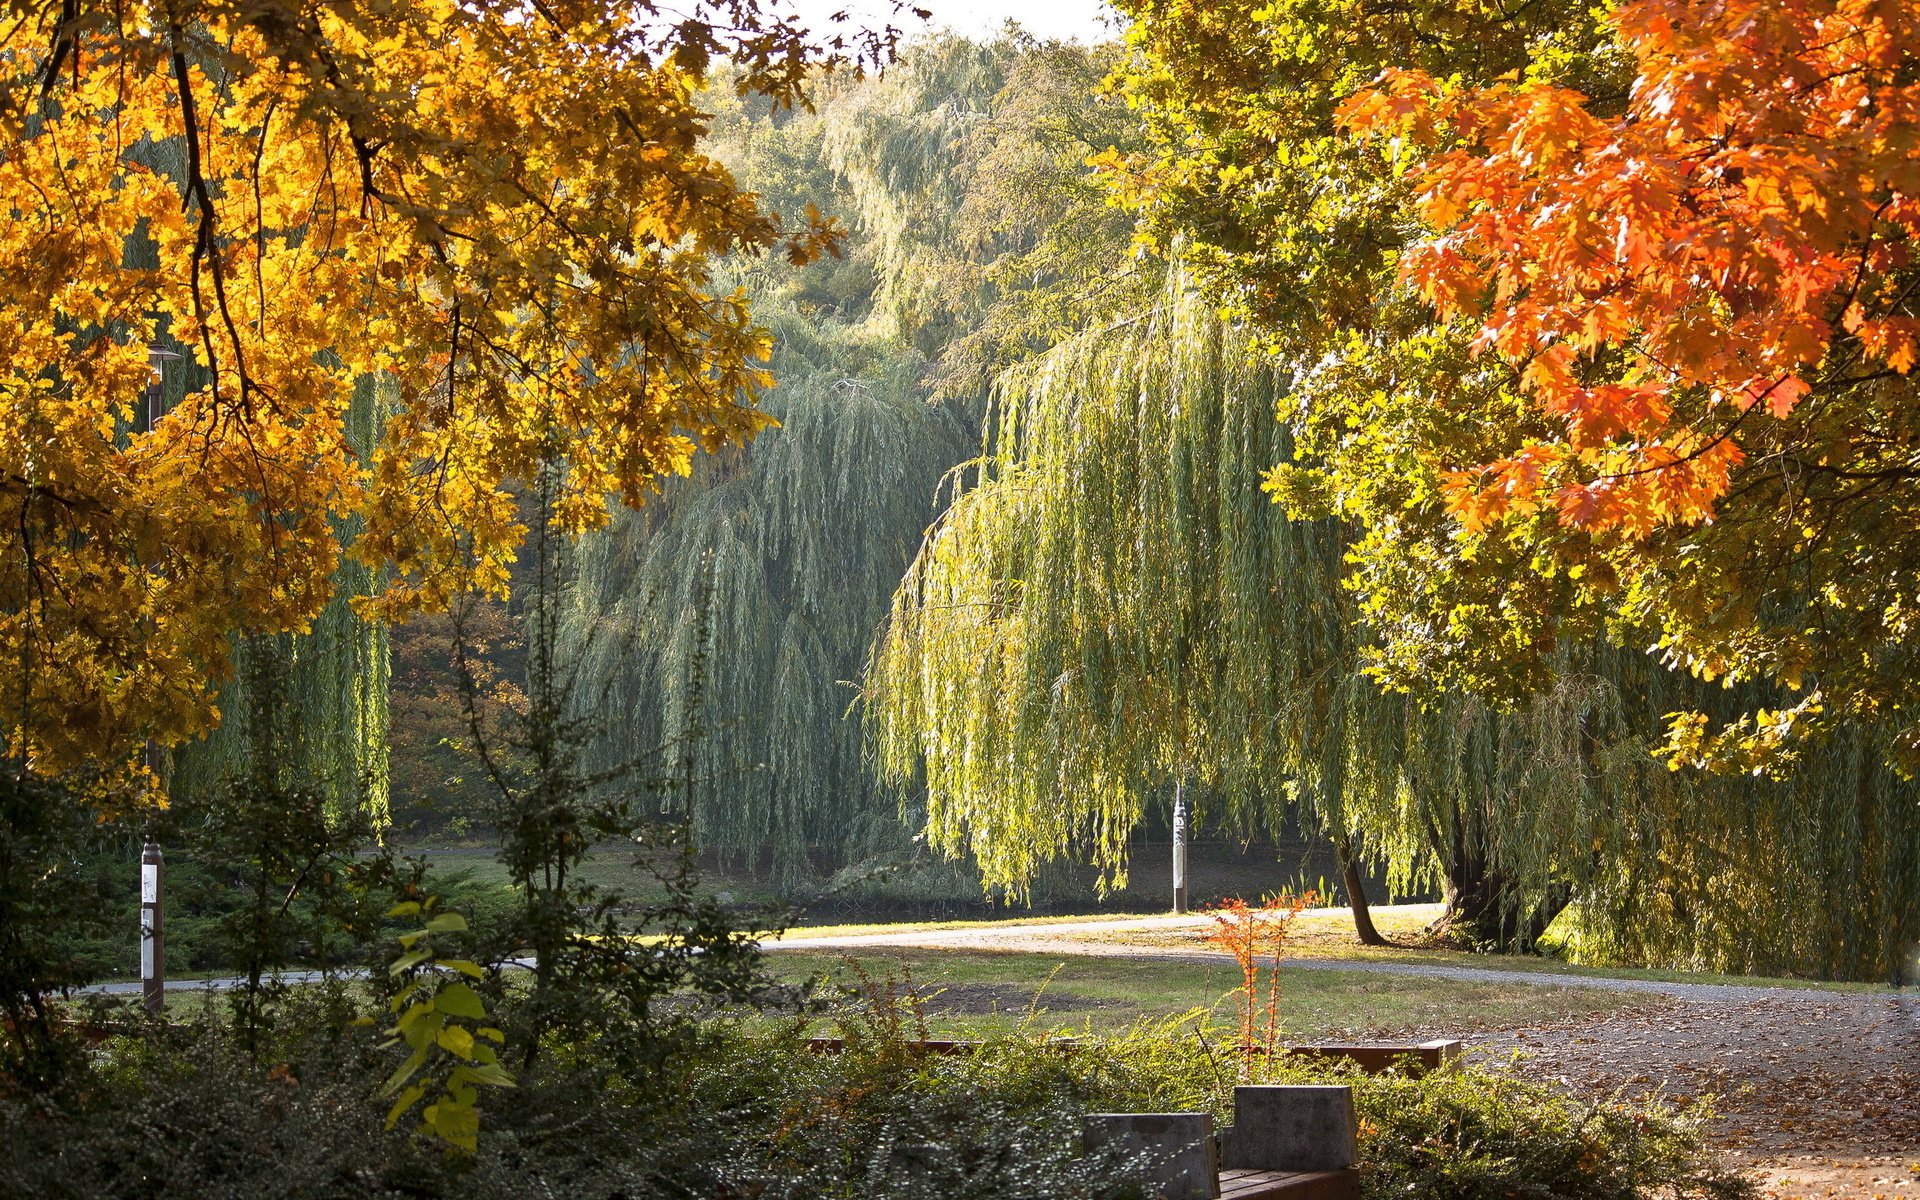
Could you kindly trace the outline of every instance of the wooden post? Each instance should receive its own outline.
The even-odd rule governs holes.
[[[141,857],[141,972],[143,1005],[149,1012],[160,1013],[164,1006],[165,972],[163,930],[163,854],[157,843],[148,840],[144,845]]]
[[[1172,855],[1173,911],[1174,915],[1184,915],[1187,911],[1187,857],[1188,815],[1184,795],[1184,778],[1176,778],[1172,826]]]

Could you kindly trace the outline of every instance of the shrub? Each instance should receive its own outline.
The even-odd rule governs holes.
[[[1156,1024],[1067,1053],[1014,1026],[971,1056],[925,1057],[907,1052],[912,1017],[889,1024],[856,1011],[848,1052],[829,1056],[807,1050],[799,1023],[704,1022],[699,1045],[643,1078],[627,1074],[589,1043],[557,1047],[486,1120],[475,1155],[449,1155],[404,1130],[386,1131],[375,1092],[392,1064],[375,1031],[349,1024],[358,1000],[336,987],[296,993],[260,1056],[247,1055],[225,1025],[160,1030],[105,1046],[75,1111],[25,1099],[0,1099],[0,1196],[45,1198],[183,1196],[218,1200],[411,1196],[490,1200],[550,1195],[586,1200],[664,1196],[824,1200],[843,1197],[1099,1198],[1137,1195],[1144,1162],[1079,1155],[1080,1116],[1089,1111],[1208,1109],[1226,1117],[1235,1068],[1190,1031]],[[1354,1086],[1362,1124],[1361,1165],[1366,1196],[1440,1200],[1732,1198],[1749,1189],[1713,1166],[1698,1141],[1698,1112],[1622,1100],[1578,1103],[1505,1070],[1472,1068],[1418,1078],[1336,1075]],[[1326,1080],[1326,1070],[1288,1070],[1285,1080]]]

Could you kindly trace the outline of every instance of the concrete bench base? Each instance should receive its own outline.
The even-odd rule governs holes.
[[[1160,1200],[1212,1200],[1219,1195],[1217,1145],[1211,1116],[1207,1113],[1115,1114],[1089,1114],[1084,1118],[1083,1144],[1089,1151],[1108,1146],[1129,1154],[1146,1153],[1153,1162],[1149,1181]]]
[[[1219,1200],[1360,1200],[1361,1194],[1358,1171],[1351,1169],[1316,1172],[1295,1172],[1229,1169],[1219,1174]]]

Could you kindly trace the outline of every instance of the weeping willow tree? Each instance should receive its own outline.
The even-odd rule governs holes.
[[[578,546],[565,629],[582,687],[605,719],[592,761],[602,770],[688,742],[698,761],[691,813],[700,844],[775,866],[786,878],[911,848],[920,815],[868,762],[859,721],[847,716],[872,635],[935,510],[937,483],[950,467],[977,452],[981,389],[970,383],[948,386],[944,355],[964,341],[972,362],[984,330],[996,346],[1014,343],[1012,302],[1072,273],[1034,264],[1030,255],[1066,212],[1095,213],[1107,228],[1096,270],[1106,273],[1125,247],[1125,216],[1107,207],[1081,169],[1097,140],[1087,131],[1056,146],[1037,137],[1055,109],[1081,110],[1099,73],[1085,52],[1009,35],[984,44],[944,36],[913,46],[884,77],[828,82],[811,112],[774,112],[716,93],[715,139],[744,183],[782,212],[833,196],[829,211],[849,228],[844,257],[797,270],[758,264],[741,275],[779,339],[768,407],[781,423],[745,451],[699,459],[692,477]]]
[[[1915,796],[1856,746],[1783,782],[1692,778],[1667,771],[1649,753],[1669,711],[1716,701],[1701,685],[1610,647],[1563,648],[1554,686],[1520,705],[1497,710],[1470,697],[1385,695],[1360,671],[1363,631],[1339,584],[1348,534],[1336,521],[1290,521],[1260,489],[1261,469],[1288,457],[1284,380],[1173,271],[1160,301],[1135,318],[1083,332],[1000,380],[990,452],[954,481],[952,501],[907,573],[874,651],[865,687],[879,759],[891,778],[924,786],[930,844],[978,862],[986,884],[1018,896],[1048,860],[1088,857],[1114,882],[1124,877],[1128,836],[1172,779],[1187,778],[1226,816],[1277,828],[1291,809],[1385,866],[1396,889],[1439,886],[1456,927],[1487,943],[1524,946],[1575,899],[1586,953],[1622,959],[1844,975],[1887,975],[1915,933],[1920,884],[1911,836]],[[1857,862],[1875,881],[1858,887],[1849,869]]]
[[[690,818],[700,845],[771,863],[790,879],[850,858],[901,848],[898,797],[866,768],[858,720],[845,719],[866,645],[931,513],[935,483],[966,446],[963,428],[946,410],[925,405],[914,383],[920,364],[910,353],[862,353],[846,338],[821,338],[804,322],[784,322],[768,409],[781,423],[743,451],[701,459],[691,478],[672,484],[658,500],[577,546],[565,631],[585,696],[607,719],[586,757],[593,769],[610,770],[684,745],[695,759]]]
[[[264,769],[284,786],[301,786],[322,792],[331,819],[358,813],[383,826],[389,815],[387,726],[389,665],[386,629],[353,613],[350,598],[373,594],[363,568],[349,563],[334,578],[335,595],[306,633],[243,637],[234,648],[235,678],[219,690],[221,725],[203,741],[177,749],[167,786],[174,794],[207,792],[228,777],[251,776]]]
[[[1241,339],[1194,297],[1176,271],[1156,304],[1135,317],[1081,333],[1000,379],[991,452],[955,481],[955,496],[900,587],[866,681],[881,763],[894,778],[924,783],[932,845],[979,861],[986,884],[1019,896],[1046,861],[1089,856],[1113,883],[1125,875],[1127,838],[1167,783],[1188,778],[1230,816],[1278,829],[1295,803],[1335,834],[1358,833],[1400,869],[1399,884],[1416,887],[1431,872],[1415,822],[1379,819],[1406,801],[1396,768],[1408,737],[1406,704],[1382,696],[1359,676],[1349,617],[1338,585],[1345,535],[1335,522],[1287,522],[1260,491],[1261,468],[1287,455],[1286,430],[1272,418],[1285,381],[1245,352]]]
[[[207,794],[228,778],[273,778],[279,786],[320,791],[333,820],[355,813],[383,827],[390,815],[388,745],[390,661],[387,628],[355,613],[352,601],[375,594],[377,580],[365,565],[344,557],[334,575],[332,597],[306,632],[236,637],[234,647],[234,676],[218,693],[221,723],[207,738],[175,750],[167,785],[174,794]],[[359,388],[349,413],[348,434],[355,447],[372,447],[380,415],[380,391],[370,379]],[[166,372],[162,386],[184,392],[186,385]]]
[[[1009,231],[984,232],[961,218],[975,173],[969,169],[969,144],[989,122],[1020,47],[1007,40],[982,44],[948,35],[917,44],[896,68],[882,78],[848,85],[827,98],[820,130],[821,151],[857,220],[862,253],[872,260],[876,280],[866,322],[870,333],[912,345],[931,358],[983,307],[978,264]]]

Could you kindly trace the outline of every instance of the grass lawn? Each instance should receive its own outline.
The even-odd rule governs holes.
[[[1298,917],[1285,949],[1288,957],[1467,967],[1528,973],[1552,973],[1671,982],[1797,988],[1855,992],[1887,991],[1885,984],[1817,981],[1792,978],[1743,976],[1670,970],[1584,966],[1542,956],[1470,953],[1432,945],[1422,933],[1441,912],[1439,904],[1374,905],[1372,912],[1378,932],[1402,945],[1371,948],[1358,944],[1349,908],[1309,909]],[[809,939],[877,934],[987,930],[1013,925],[1090,924],[1112,919],[1114,927],[1063,930],[1049,937],[1095,954],[1103,947],[1195,953],[1219,953],[1205,943],[1206,922],[1199,916],[1184,924],[1160,923],[1142,928],[1124,922],[1167,914],[1116,914],[1111,917],[1072,916],[1006,920],[809,926],[787,932],[783,943],[797,947]]]
[[[1239,970],[1228,960],[1216,964],[1035,954],[876,948],[845,956],[806,952],[795,947],[770,954],[772,969],[789,980],[824,973],[843,983],[858,983],[854,962],[871,980],[908,982],[925,1000],[930,1029],[937,1034],[954,1034],[1029,1020],[1045,1030],[1098,1032],[1203,1009],[1230,1029],[1236,1021]],[[1283,967],[1281,1009],[1286,1037],[1313,1040],[1443,1037],[1570,1019],[1595,1018],[1655,1011],[1672,1002],[1661,997],[1592,989],[1527,987],[1327,970],[1286,972]]]
[[[1817,981],[1782,977],[1761,977],[1652,969],[1583,966],[1541,956],[1473,953],[1420,944],[1420,932],[1440,914],[1440,904],[1375,906],[1372,911],[1379,933],[1406,946],[1364,947],[1356,941],[1350,909],[1315,909],[1301,914],[1287,944],[1287,956],[1453,966],[1535,973],[1540,972],[1689,983],[1802,988],[1857,992],[1887,991],[1885,984]],[[1083,943],[1205,953],[1204,929],[1197,924],[1191,928],[1171,927],[1082,931],[1062,935],[1065,940]]]

